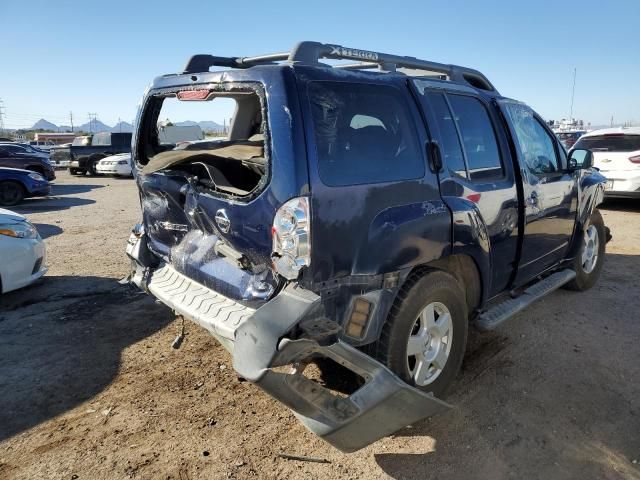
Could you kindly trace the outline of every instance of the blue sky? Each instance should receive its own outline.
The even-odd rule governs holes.
[[[577,70],[574,116],[596,125],[608,124],[613,115],[615,123],[640,120],[640,0],[610,1],[452,1],[356,2],[338,1],[309,2],[293,1],[252,2],[121,1],[98,2],[2,0],[0,7],[0,98],[4,101],[6,126],[15,127],[29,126],[41,116],[57,124],[68,124],[69,111],[73,112],[75,125],[86,122],[88,112],[95,112],[103,122],[112,125],[120,118],[131,122],[144,87],[157,75],[181,70],[190,54],[211,53],[227,56],[256,54],[289,49],[298,40],[306,39],[471,66],[485,73],[502,94],[524,101],[549,120],[569,116],[574,66]],[[212,112],[212,120],[221,121],[227,112],[222,109]]]

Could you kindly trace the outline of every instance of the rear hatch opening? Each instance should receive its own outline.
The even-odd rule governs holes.
[[[261,196],[269,184],[270,168],[264,92],[260,84],[248,83],[208,84],[151,91],[142,109],[134,152],[145,229],[149,248],[157,257],[194,281],[238,301],[263,303],[277,290],[279,281],[272,271],[271,252],[272,243],[270,226],[276,209]]]
[[[262,90],[254,84],[217,84],[204,87],[163,91],[150,96],[144,111],[142,135],[138,140],[138,151],[137,160],[140,173],[147,175],[157,172],[178,173],[213,194],[235,199],[250,198],[258,194],[268,182],[268,150],[266,146],[266,125]],[[202,129],[199,138],[194,138],[194,127]],[[173,127],[171,137],[162,134],[168,127]],[[178,127],[183,127],[183,139]]]

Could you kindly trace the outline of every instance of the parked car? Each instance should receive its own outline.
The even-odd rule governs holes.
[[[13,206],[18,204],[25,198],[45,196],[50,193],[51,187],[48,181],[38,173],[29,170],[0,167],[0,205],[5,206]]]
[[[56,145],[53,141],[49,140],[45,141],[36,141],[34,140],[29,142],[31,146],[47,152],[49,152],[51,148],[55,147]]]
[[[584,130],[572,130],[570,131],[561,131],[556,133],[558,137],[563,145],[567,150],[571,149],[580,138],[582,136],[588,131]]]
[[[96,167],[96,170],[98,174],[121,176],[129,177],[132,176],[132,170],[130,165],[131,157],[131,153],[126,153],[122,154],[113,155],[106,157],[99,161]]]
[[[311,431],[343,451],[352,452],[406,425],[449,408],[440,398],[458,373],[465,352],[469,322],[484,330],[493,329],[534,301],[562,286],[585,291],[595,284],[602,269],[608,232],[597,207],[602,200],[605,180],[591,165],[591,152],[574,148],[569,156],[540,116],[525,104],[502,97],[483,74],[469,68],[315,42],[303,42],[287,53],[247,58],[195,55],[181,74],[158,77],[146,93],[136,123],[132,157],[142,206],[142,223],[134,227],[126,250],[132,261],[131,281],[179,314],[205,327],[232,353],[235,371],[289,407]],[[158,141],[157,124],[166,102],[174,113],[182,106],[188,112],[220,97],[237,101],[228,138],[170,149]],[[321,357],[360,378],[351,391],[340,393],[306,375],[305,366]],[[357,61],[346,68],[319,63],[323,58]],[[209,72],[211,66],[223,67],[223,71]]]
[[[46,252],[45,245],[36,228],[23,216],[14,212],[0,208],[0,260],[0,293],[4,293],[27,286],[43,276],[47,272],[46,261]]]
[[[605,190],[605,196],[615,198],[640,198],[640,127],[620,127],[596,130],[583,135],[574,147],[582,149],[588,149],[592,151],[594,164],[607,179]]]
[[[0,144],[0,167],[5,167],[29,170],[38,173],[50,181],[56,179],[54,168],[47,157],[42,154],[30,153],[19,146],[12,144]]]
[[[57,164],[65,162],[68,165],[69,171],[72,175],[83,175],[87,173],[94,176],[97,172],[96,167],[98,162],[107,156],[120,153],[131,153],[131,133],[113,133],[106,132],[94,134],[93,136],[86,136],[76,137],[69,148],[55,148],[52,153],[52,159]]]
[[[11,151],[20,154],[28,155],[33,156],[38,156],[44,158],[48,160],[50,156],[49,153],[34,147],[26,143],[10,142],[0,142],[0,146],[7,147]]]

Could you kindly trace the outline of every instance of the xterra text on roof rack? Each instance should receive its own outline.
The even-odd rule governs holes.
[[[457,374],[464,354],[469,323],[491,330],[536,299],[564,285],[576,291],[593,286],[602,269],[608,232],[596,207],[602,200],[605,179],[591,167],[591,152],[577,149],[568,155],[542,119],[525,104],[502,97],[482,73],[468,68],[314,42],[301,42],[290,52],[251,57],[193,56],[182,74],[159,76],[144,96],[132,144],[143,213],[142,223],[134,228],[126,250],[133,262],[131,281],[183,316],[207,328],[232,354],[235,371],[289,407],[308,428],[344,452],[354,451],[406,425],[448,408],[439,398]],[[237,106],[227,139],[163,145],[158,138],[158,120],[181,107],[205,111],[218,99],[232,99]],[[361,380],[354,391],[343,395],[311,379],[306,366],[321,357],[353,372]],[[321,59],[357,61],[353,63],[320,63]],[[209,73],[211,66],[225,69]]]

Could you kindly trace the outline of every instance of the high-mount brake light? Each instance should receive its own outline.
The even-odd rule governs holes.
[[[311,260],[310,255],[311,251],[310,238],[310,216],[309,201],[307,197],[298,197],[288,201],[279,208],[274,218],[272,230],[273,242],[273,251],[272,256],[275,269],[281,275],[290,280],[296,279],[302,267],[309,266]]]
[[[210,95],[210,90],[206,89],[201,89],[199,90],[187,90],[181,91],[177,93],[177,99],[184,101],[193,101],[204,100]]]

